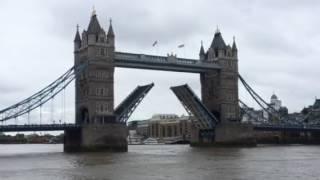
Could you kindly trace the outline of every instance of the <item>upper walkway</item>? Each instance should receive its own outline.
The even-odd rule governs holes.
[[[117,67],[132,68],[146,69],[157,70],[172,71],[181,72],[198,73],[205,72],[209,70],[216,70],[221,69],[220,65],[216,63],[211,63],[200,61],[201,60],[191,59],[179,58],[173,55],[168,55],[167,57],[163,56],[155,56],[151,55],[139,54],[120,52],[115,52],[115,64]]]

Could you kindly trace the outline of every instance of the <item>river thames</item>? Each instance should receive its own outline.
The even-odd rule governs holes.
[[[253,148],[192,148],[187,145],[131,145],[127,153],[91,153],[67,154],[62,152],[63,145],[0,145],[0,179],[19,180],[102,180],[148,180],[152,179],[161,180],[201,180],[226,179],[239,180],[250,179],[254,180],[259,179],[291,180],[296,179],[320,179],[320,146],[304,146],[300,145],[282,146],[260,146]]]

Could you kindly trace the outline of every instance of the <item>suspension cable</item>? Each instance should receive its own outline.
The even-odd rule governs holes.
[[[271,106],[256,93],[241,76],[240,73],[238,76],[240,80],[244,86],[247,91],[248,93],[249,91],[250,96],[257,102],[259,106],[271,116],[272,116],[280,120],[281,118],[278,111],[276,110]],[[261,104],[263,103],[269,108],[266,108]],[[272,113],[270,110],[270,109],[274,111]],[[261,100],[262,102],[262,103],[260,102]],[[274,114],[275,112],[276,114],[276,115]]]
[[[239,78],[244,86],[256,96],[266,105],[271,108],[274,108],[268,104],[263,98],[260,98],[262,97],[258,95],[251,87],[252,86],[248,86],[250,85],[242,78],[240,74],[239,75],[238,74]]]
[[[60,113],[59,121],[60,125],[63,119],[63,97],[64,89],[60,95],[61,97],[60,105],[61,109],[60,107]]]
[[[254,118],[251,113],[250,113],[246,110],[250,107],[248,107],[239,99],[240,104],[243,106],[244,106],[244,108],[240,107],[240,109],[243,113],[244,111],[244,114],[246,114],[251,118],[249,119],[253,119],[258,120]]]
[[[40,106],[40,126],[42,123],[42,103]]]
[[[66,123],[66,96],[65,87],[63,90],[63,122]]]
[[[54,123],[54,106],[53,108],[54,104],[54,96],[51,100],[51,104],[50,111],[51,115],[50,120],[51,118],[51,123]]]
[[[28,111],[28,123],[30,126],[30,111]]]
[[[27,98],[9,107],[2,110],[0,110],[0,121],[6,121],[25,114],[41,106],[47,102],[64,89],[77,77],[82,74],[82,73],[87,66],[86,62],[85,64],[80,65],[76,67],[75,66],[71,68],[65,73],[56,80],[38,92]]]
[[[241,108],[243,112],[249,116],[250,116],[251,119],[256,119],[254,120],[259,121],[257,118],[253,117],[251,113],[246,110],[247,109],[251,108],[250,107],[242,101],[239,99],[240,104],[245,107],[243,108]],[[266,121],[268,121],[268,119],[267,119],[263,116],[262,115],[262,119]]]

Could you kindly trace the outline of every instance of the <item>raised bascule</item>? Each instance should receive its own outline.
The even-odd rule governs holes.
[[[107,32],[100,26],[97,15],[93,12],[87,29],[80,34],[78,27],[74,41],[74,66],[50,85],[26,99],[0,111],[0,121],[7,121],[28,114],[36,108],[40,107],[65,89],[75,79],[75,110],[76,116],[74,124],[6,125],[0,126],[0,132],[19,131],[44,131],[65,130],[64,148],[65,152],[86,151],[127,151],[128,147],[127,139],[128,133],[126,123],[132,113],[154,85],[153,83],[137,87],[115,108],[114,103],[114,71],[116,67],[195,73],[200,74],[201,90],[201,100],[187,84],[171,87],[171,89],[193,120],[193,125],[191,141],[191,146],[226,145],[255,145],[254,130],[275,130],[284,131],[288,130],[305,131],[320,131],[320,128],[309,127],[291,127],[268,124],[257,126],[240,123],[240,111],[238,89],[238,82],[239,78],[255,100],[262,99],[243,79],[238,73],[238,50],[234,39],[232,45],[226,45],[219,30],[215,32],[211,45],[206,52],[201,42],[199,59],[193,59],[179,58],[174,55],[160,56],[122,52],[116,51],[115,35],[111,21]]]

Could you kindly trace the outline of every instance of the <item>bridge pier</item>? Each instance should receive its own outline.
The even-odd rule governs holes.
[[[215,129],[211,134],[207,132],[203,133],[202,130],[197,129],[193,129],[191,135],[191,146],[195,147],[200,146],[256,146],[256,141],[253,130],[253,126],[248,124],[243,124],[236,122],[228,122],[230,123],[226,123],[218,124]]]
[[[252,125],[246,124],[242,124],[238,122],[227,122],[229,123],[224,123],[220,124],[216,127],[215,134],[215,140],[214,144],[218,145],[235,146],[254,146],[256,145],[256,141],[254,136],[253,127]]]
[[[81,129],[75,130],[65,130],[64,147],[64,152],[97,152],[102,151],[123,152],[127,152],[128,148],[127,138],[128,134],[127,126],[125,124],[115,123],[110,123],[106,124],[92,124],[84,125]]]
[[[262,144],[315,144],[319,145],[320,143],[320,136],[319,132],[315,132],[301,131],[304,129],[293,131],[292,128],[290,132],[290,130],[286,130],[282,129],[284,130],[262,131],[259,130],[255,132],[257,143]]]

